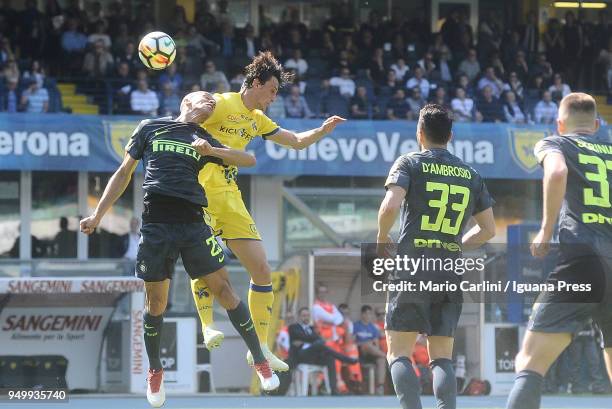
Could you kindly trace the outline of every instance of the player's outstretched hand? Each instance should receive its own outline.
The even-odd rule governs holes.
[[[212,147],[206,140],[199,138],[198,138],[191,144],[198,153],[203,156],[208,156],[210,155],[212,151]]]
[[[540,230],[533,240],[533,241],[530,247],[531,253],[534,257],[539,257],[537,258],[545,257],[548,253],[550,249],[550,239],[547,238],[544,230]]]
[[[332,132],[338,124],[339,124],[346,121],[347,120],[339,116],[334,115],[328,118],[323,122],[322,127],[323,131],[327,134]]]
[[[85,218],[80,221],[80,231],[88,235],[93,233],[98,225],[99,224],[99,220],[97,220],[94,216],[90,216],[86,218]]]

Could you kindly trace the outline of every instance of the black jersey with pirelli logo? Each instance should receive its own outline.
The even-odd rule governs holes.
[[[612,143],[586,135],[569,135],[561,136],[555,135],[543,139],[537,143],[534,152],[540,164],[546,155],[552,152],[561,153],[564,157],[568,171],[566,191],[559,217],[559,239],[561,243],[597,243],[598,253],[612,257],[612,246],[612,200],[611,192],[612,172]]]
[[[460,253],[463,230],[471,216],[492,206],[493,201],[481,176],[472,168],[445,149],[431,149],[416,153],[406,154],[398,158],[390,170],[385,186],[396,185],[406,190],[406,197],[402,206],[400,233],[398,250],[404,252],[421,249],[444,250],[454,253]]]

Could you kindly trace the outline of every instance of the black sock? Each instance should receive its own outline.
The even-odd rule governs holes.
[[[430,366],[432,371],[433,381],[433,389],[437,402],[437,409],[456,409],[457,385],[457,381],[455,375],[452,360],[444,358],[439,358],[430,362]]]
[[[541,389],[543,381],[542,375],[529,370],[522,370],[517,375],[513,387],[509,395],[507,403],[507,409],[537,409],[540,407],[541,393]]]
[[[397,396],[403,409],[423,409],[420,400],[420,387],[419,382],[411,362],[407,357],[399,357],[390,364],[390,372]]]
[[[144,341],[149,362],[150,369],[157,370],[162,369],[162,365],[160,359],[160,350],[161,332],[163,324],[163,315],[155,316],[148,314],[146,311],[143,317],[144,323]]]
[[[249,311],[245,304],[241,300],[236,308],[232,310],[227,310],[228,316],[233,325],[245,342],[247,346],[253,355],[254,363],[260,363],[266,360],[262,352],[259,340]]]

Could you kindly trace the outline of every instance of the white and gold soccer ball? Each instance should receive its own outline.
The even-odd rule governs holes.
[[[164,69],[174,61],[176,54],[176,46],[174,41],[167,33],[156,31],[146,34],[141,40],[138,47],[138,54],[140,59],[147,68],[158,70]]]

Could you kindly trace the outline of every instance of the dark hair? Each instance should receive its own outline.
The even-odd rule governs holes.
[[[350,308],[347,306],[349,305],[345,303],[341,303],[340,305],[339,303],[338,309]]]
[[[451,114],[447,109],[440,105],[436,104],[427,104],[420,110],[418,123],[421,129],[424,133],[427,140],[436,144],[446,144],[450,139],[453,119]]]
[[[305,307],[301,307],[298,311],[298,315],[300,315],[302,311],[307,310],[305,311],[309,311],[309,308],[304,306]]]
[[[369,305],[363,305],[361,308],[361,312],[362,314],[368,311],[372,311],[372,307]]]
[[[292,75],[284,71],[283,67],[273,55],[268,51],[264,52],[260,52],[245,69],[245,84],[247,88],[251,88],[255,79],[259,80],[262,85],[273,77],[277,78],[280,87],[284,84],[292,81]]]

